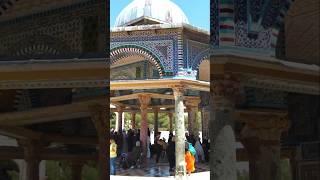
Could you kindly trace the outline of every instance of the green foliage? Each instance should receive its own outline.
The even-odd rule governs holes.
[[[92,162],[89,163],[84,166],[83,165],[82,174],[82,180],[94,180],[98,179],[99,175],[99,173],[96,166],[96,163]]]
[[[11,178],[11,180],[19,180],[19,172],[15,171],[8,171],[8,173]]]
[[[281,180],[290,180],[292,179],[292,175],[291,170],[290,161],[287,159],[283,160],[282,159],[280,163],[281,171]]]
[[[71,172],[70,163],[69,162],[61,161],[60,162],[56,161],[46,161],[46,172],[48,179],[49,180],[70,180],[72,175]],[[98,179],[98,171],[95,162],[89,162],[83,166],[82,173],[82,179],[85,180],[94,180]]]
[[[249,173],[246,171],[237,171],[237,180],[249,180]]]
[[[64,161],[46,161],[46,172],[48,179],[49,180],[69,180],[72,178],[71,175],[71,169],[68,163]]]
[[[110,118],[110,128],[114,128],[113,129],[115,128],[116,120],[116,114],[115,113],[111,113]]]

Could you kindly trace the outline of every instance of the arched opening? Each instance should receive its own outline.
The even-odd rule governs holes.
[[[163,68],[158,58],[149,51],[141,48],[135,47],[125,47],[123,48],[117,48],[111,51],[111,62],[110,66],[111,68],[111,77],[110,75],[111,80],[127,80],[148,79],[157,79],[161,78],[164,74]]]
[[[205,58],[207,59],[202,60],[198,68],[197,76],[197,80],[205,81],[209,82],[210,80],[210,63],[209,59]]]

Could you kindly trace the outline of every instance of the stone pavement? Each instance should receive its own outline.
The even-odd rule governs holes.
[[[174,178],[173,176],[161,177],[152,177],[134,176],[124,176],[118,175],[120,176],[110,176],[110,179],[113,180],[174,180]],[[208,171],[204,172],[196,173],[191,174],[191,176],[188,176],[188,180],[209,180],[210,178],[210,172]]]
[[[171,178],[171,180],[174,175],[174,172],[169,173],[169,164],[163,159],[161,159],[159,163],[156,164],[153,159],[149,159],[147,167],[141,168],[133,168],[125,169],[119,168],[119,163],[118,165],[117,172],[117,176],[110,176],[112,177],[116,180],[120,179],[124,177],[131,179],[131,178],[135,179],[139,178],[143,179],[143,177],[162,177],[165,179],[170,179],[169,176],[173,176]],[[203,172],[207,172],[209,178],[209,168],[210,170],[208,163],[197,163],[196,166],[196,171],[191,177],[195,176],[194,175],[194,174],[198,176],[204,176]],[[160,180],[162,179],[160,178],[156,178]],[[205,179],[201,179],[203,180],[207,179],[206,177]]]

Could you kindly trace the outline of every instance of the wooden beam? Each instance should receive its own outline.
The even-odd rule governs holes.
[[[6,136],[11,137],[17,139],[40,139],[42,135],[42,133],[38,133],[28,129],[20,127],[8,127],[0,126],[0,134]]]
[[[183,86],[187,89],[202,91],[205,91],[209,92],[210,90],[210,83],[208,82],[194,80],[190,80],[170,79],[156,79],[154,80],[135,80],[115,81],[111,81],[110,86],[110,90],[122,90],[143,89],[170,89],[175,86]]]
[[[63,144],[67,144],[84,145],[96,145],[98,144],[98,140],[97,138],[87,137],[69,136],[65,136],[57,134],[44,134],[42,138],[44,141],[49,142],[53,142]]]
[[[138,99],[140,95],[145,95],[149,96],[154,99],[165,99],[174,100],[174,96],[172,95],[163,94],[155,93],[149,93],[145,92],[147,93],[134,93],[132,94],[119,96],[113,97],[110,98],[111,102],[114,103],[121,101],[136,99]],[[200,100],[200,97],[194,96],[184,96],[184,99],[187,100]]]
[[[15,127],[13,126],[9,127],[5,127],[1,126],[0,129],[0,134],[3,135],[17,139],[23,139],[40,140],[46,142],[51,142],[63,144],[67,144],[88,145],[97,145],[98,141],[97,142],[97,138],[88,137],[70,136],[66,136],[59,134],[49,134],[40,132],[36,132],[26,128],[20,127]]]
[[[85,117],[89,117],[88,105],[97,103],[100,104],[106,104],[105,96],[100,98],[93,99],[87,101],[77,102],[70,104],[40,108],[34,109],[27,111],[16,112],[4,113],[0,114],[0,126],[18,126],[34,124],[40,123],[60,121],[69,119]]]
[[[39,155],[40,160],[58,160],[56,161],[63,160],[67,160],[71,161],[76,160],[82,160],[86,161],[91,160],[96,161],[98,156],[96,152],[88,153],[80,153],[82,152],[77,153],[75,152],[71,153],[67,153],[64,151],[60,149],[46,148],[48,149],[43,149]],[[19,147],[9,146],[0,146],[0,160],[25,159],[24,158],[24,152],[23,148]]]

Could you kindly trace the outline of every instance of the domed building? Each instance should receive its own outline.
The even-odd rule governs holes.
[[[148,128],[154,129],[154,135],[159,131],[158,117],[160,113],[167,113],[170,120],[167,129],[173,133],[173,125],[182,127],[175,130],[177,146],[181,146],[180,150],[184,149],[184,138],[185,134],[184,119],[184,111],[189,114],[188,129],[189,135],[195,135],[202,131],[203,137],[207,139],[209,134],[208,129],[201,129],[196,126],[197,118],[196,114],[200,110],[206,111],[203,115],[202,127],[207,127],[209,111],[205,107],[209,106],[201,99],[200,95],[208,93],[210,88],[209,85],[209,32],[190,25],[187,17],[183,11],[171,0],[134,0],[123,9],[116,19],[114,27],[111,29],[110,48],[110,66],[111,72],[110,77],[111,81],[110,85],[111,95],[111,111],[118,113],[115,127],[116,131],[122,132],[124,126],[123,113],[132,113],[131,124],[126,124],[126,127],[141,129],[141,138],[143,151],[147,154],[147,138]],[[154,113],[155,119],[153,125],[148,124],[147,113]],[[142,118],[140,127],[136,127],[135,118],[136,113],[140,113]],[[180,160],[184,161],[183,152],[176,152],[176,156],[181,156]],[[173,113],[180,113],[180,116],[175,118],[175,124],[173,121]]]
[[[119,27],[137,25],[141,22],[145,24],[180,24],[184,23],[187,24],[189,23],[188,19],[182,10],[174,3],[170,0],[161,0],[163,1],[155,0],[135,0],[124,8],[118,16],[115,23],[115,27]]]

